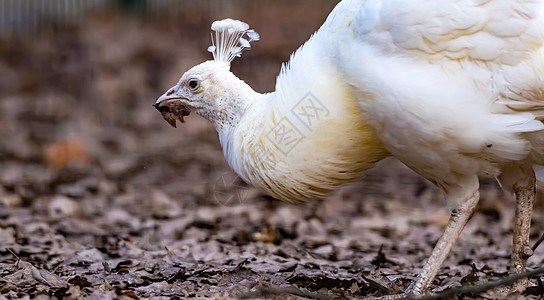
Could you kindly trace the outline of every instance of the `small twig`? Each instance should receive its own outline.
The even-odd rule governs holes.
[[[238,263],[236,267],[235,268],[236,270],[240,270],[249,260],[249,258],[245,258],[242,262]]]
[[[15,265],[18,269],[19,267],[19,263],[21,260],[21,259],[12,249],[8,248],[6,249],[16,258],[16,262]]]
[[[262,287],[253,292],[247,292],[237,295],[237,299],[246,299],[261,298],[266,296],[286,294],[313,299],[320,300],[335,300],[344,299],[337,297],[333,297],[320,293],[316,293],[303,290],[297,288],[292,286],[287,287]]]
[[[166,282],[171,283],[171,281],[175,279],[179,274],[183,275],[185,274],[185,270],[184,270],[180,268],[176,273],[172,275],[167,279],[166,278]]]
[[[20,260],[20,258],[11,248],[7,248],[8,251],[18,260]]]
[[[450,298],[457,295],[476,294],[480,293],[499,287],[508,285],[517,281],[524,278],[530,277],[544,273],[544,267],[540,267],[531,271],[511,275],[499,280],[468,286],[462,286],[448,289],[439,293],[432,295],[420,297],[415,297],[409,296],[402,299],[426,300],[445,299]]]
[[[544,232],[541,236],[534,244],[531,248],[533,251],[533,253],[544,240]]]

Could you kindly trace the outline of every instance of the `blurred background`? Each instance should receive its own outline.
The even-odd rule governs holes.
[[[183,73],[191,67],[212,57],[206,50],[211,43],[209,26],[215,20],[229,17],[242,19],[258,31],[263,37],[256,47],[233,62],[233,72],[260,92],[272,91],[282,62],[318,28],[334,5],[334,1],[250,1],[92,0],[73,1],[67,0],[36,1],[32,0],[1,0],[0,5],[0,118],[3,125],[0,129],[0,156],[4,165],[2,182],[21,182],[21,171],[9,171],[23,166],[40,169],[27,176],[40,178],[65,168],[83,167],[82,173],[97,172],[143,189],[168,187],[168,191],[183,196],[187,194],[185,188],[201,188],[203,178],[196,175],[205,172],[213,172],[216,167],[222,171],[227,171],[224,159],[218,156],[219,143],[212,126],[197,116],[191,116],[187,125],[177,130],[169,127],[151,106],[156,98],[177,82]],[[24,199],[55,192],[56,187],[31,184],[35,187],[22,193]],[[194,181],[187,187],[178,181],[185,176]],[[218,178],[208,173],[204,178]]]
[[[395,160],[388,159],[369,172],[365,178],[340,190],[324,201],[298,205],[280,203],[243,184],[230,170],[221,151],[215,130],[206,120],[193,114],[174,130],[151,105],[191,67],[212,58],[206,50],[211,43],[209,27],[214,20],[228,17],[243,20],[261,35],[261,39],[232,64],[232,71],[260,93],[272,91],[282,63],[321,25],[337,1],[315,0],[186,0],[0,0],[0,270],[2,275],[0,293],[13,299],[38,293],[54,295],[70,292],[81,296],[132,293],[138,297],[182,295],[206,297],[229,292],[238,284],[247,290],[261,284],[299,284],[313,290],[327,289],[360,296],[380,292],[359,275],[381,274],[403,290],[440,235],[449,215],[438,190]],[[474,257],[493,257],[495,276],[506,270],[513,213],[511,198],[503,193],[492,179],[483,178],[480,209],[449,260],[454,266],[463,261],[463,267],[448,269],[438,277],[438,285],[454,284],[475,270],[471,266]],[[13,265],[21,259],[43,270],[49,270],[68,283],[59,289],[33,280],[28,268]],[[148,272],[134,289],[121,270]],[[176,273],[167,272],[172,265],[195,272],[176,281]],[[250,257],[256,257],[248,275],[238,265]],[[270,266],[294,259],[283,275]],[[534,239],[542,228],[542,218],[535,218]],[[198,273],[219,261],[215,274]],[[393,260],[373,260],[381,249]],[[151,286],[164,279],[169,288]],[[137,263],[121,264],[120,257]],[[144,259],[155,267],[142,267]],[[275,257],[279,260],[263,261],[263,257]],[[235,266],[221,272],[221,266]]]

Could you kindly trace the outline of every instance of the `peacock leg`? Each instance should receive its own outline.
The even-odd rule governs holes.
[[[526,271],[527,259],[532,256],[533,252],[529,245],[530,228],[531,222],[531,217],[535,195],[535,175],[531,167],[525,177],[513,185],[516,198],[516,206],[514,227],[512,252],[510,264],[510,273],[514,274],[521,273]],[[514,283],[508,291],[509,292],[523,292],[527,287],[529,282],[527,278]]]
[[[477,190],[470,198],[465,201],[457,208],[452,211],[448,223],[444,232],[433,249],[432,253],[425,264],[422,271],[414,283],[413,283],[405,294],[420,295],[425,292],[425,291],[434,279],[437,273],[452,247],[460,235],[463,229],[473,215],[476,206],[479,200],[479,193]]]

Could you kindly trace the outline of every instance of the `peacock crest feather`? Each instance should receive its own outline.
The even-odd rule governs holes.
[[[258,33],[251,29],[249,29],[249,25],[241,21],[228,18],[213,22],[211,26],[212,34],[211,33],[212,45],[208,47],[208,51],[212,53],[215,61],[225,62],[229,64],[236,57],[240,57],[243,50],[251,48],[251,42],[259,40],[260,37]]]

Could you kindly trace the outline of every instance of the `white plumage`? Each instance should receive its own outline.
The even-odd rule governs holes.
[[[299,49],[294,53],[277,78],[276,91],[268,94],[258,94],[229,71],[230,61],[259,36],[243,22],[227,19],[214,24],[215,40],[210,49],[216,60],[203,63],[186,72],[177,84],[157,100],[156,105],[164,114],[176,107],[194,111],[212,122],[218,132],[225,156],[231,166],[245,181],[282,200],[299,201],[323,196],[345,183],[355,180],[378,161],[391,154],[443,190],[453,213],[445,233],[410,292],[421,293],[433,279],[441,263],[471,215],[478,200],[478,175],[496,176],[505,190],[515,191],[518,201],[516,226],[511,271],[520,273],[525,267],[528,238],[534,183],[533,167],[539,170],[544,163],[544,49],[544,26],[543,1],[485,0],[366,0],[344,0],[339,3],[319,30]],[[526,282],[514,288],[519,290]]]

